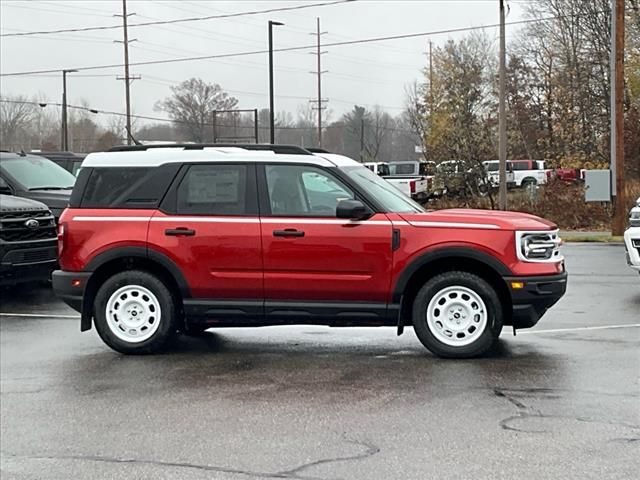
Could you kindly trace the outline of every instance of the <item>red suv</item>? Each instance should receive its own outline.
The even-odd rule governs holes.
[[[315,324],[335,326],[396,326],[400,335],[405,325],[412,325],[420,341],[432,352],[442,357],[473,357],[493,348],[504,325],[529,329],[565,292],[567,279],[556,226],[540,218],[523,213],[471,210],[426,211],[364,166],[343,156],[275,146],[256,151],[212,145],[156,146],[119,147],[114,151],[88,154],[82,166],[68,207],[59,220],[59,252],[61,269],[53,274],[53,286],[59,296],[81,313],[81,331],[89,330],[93,323],[102,339],[112,348],[123,353],[151,353],[162,349],[176,332],[198,332],[207,328],[296,324]]]

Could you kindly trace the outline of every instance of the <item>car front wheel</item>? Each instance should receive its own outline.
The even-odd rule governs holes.
[[[114,275],[106,280],[99,289],[96,296],[94,313],[96,328],[103,341],[114,350],[128,354],[142,354],[155,353],[163,349],[176,331],[176,312],[174,299],[165,284],[154,275],[143,271],[126,271]]]
[[[494,288],[481,277],[467,272],[452,271],[439,274],[427,281],[419,291],[414,302],[412,320],[417,336],[424,346],[438,356],[449,358],[468,358],[482,355],[495,347],[503,325],[503,311],[501,302]]]

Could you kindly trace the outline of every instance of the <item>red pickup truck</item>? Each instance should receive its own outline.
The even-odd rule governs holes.
[[[445,357],[474,357],[494,348],[503,327],[530,328],[565,292],[567,280],[556,225],[537,217],[520,213],[456,209],[428,212],[361,164],[342,156],[263,146],[258,152],[245,148],[223,149],[214,145],[116,147],[114,151],[89,154],[83,164],[68,207],[59,220],[59,254],[61,270],[53,273],[53,286],[58,295],[81,313],[81,331],[95,326],[104,343],[122,353],[151,353],[162,349],[176,332],[193,333],[209,328],[293,324],[317,324],[335,326],[396,326],[399,335],[406,326],[413,326],[420,341],[435,354]]]

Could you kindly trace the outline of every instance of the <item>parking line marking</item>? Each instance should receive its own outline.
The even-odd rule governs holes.
[[[517,334],[519,335],[526,334],[535,334],[558,333],[578,331],[597,330],[611,329],[634,328],[640,327],[640,323],[634,324],[622,324],[616,325],[594,326],[568,328],[539,330],[519,330]],[[9,317],[45,318],[70,319],[80,319],[80,315],[48,314],[15,313],[5,312],[0,312],[0,317],[4,316]]]
[[[519,330],[517,333],[518,335],[525,334],[534,334],[555,333],[568,332],[590,330],[594,330],[615,329],[640,327],[640,324],[623,324],[619,325],[593,326],[582,327],[566,328],[557,329],[539,330],[527,330],[523,331]]]
[[[43,318],[49,318],[72,319],[78,319],[81,317],[78,315],[72,315],[50,314],[38,314],[22,313],[18,313],[0,312],[0,316],[19,317]]]

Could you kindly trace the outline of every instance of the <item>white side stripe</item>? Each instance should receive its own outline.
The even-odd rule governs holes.
[[[202,223],[233,223],[256,224],[261,221],[256,217],[198,217],[174,216],[172,217],[155,217],[150,220],[154,222],[179,222]]]
[[[265,224],[282,224],[321,225],[326,224],[347,226],[352,225],[367,225],[374,226],[407,225],[400,222],[393,222],[386,220],[370,220],[356,221],[328,218],[313,218],[267,217],[260,219],[256,217],[209,217],[205,216],[201,217],[174,216],[166,217],[109,216],[74,216],[73,221],[118,222],[134,222],[138,221],[171,222],[216,223],[236,223],[255,224],[261,222]],[[498,225],[490,224],[443,222],[429,222],[419,221],[409,223],[409,225],[420,227],[486,229],[500,229]]]
[[[108,222],[116,222],[139,221],[149,221],[152,217],[117,216],[76,216],[72,218],[75,221],[94,221],[101,222],[99,221]]]
[[[279,224],[283,223],[290,224],[332,224],[349,226],[347,225],[385,225],[390,226],[391,222],[386,220],[374,221],[370,221],[366,220],[362,221],[356,221],[326,218],[328,219],[306,218],[286,218],[270,217],[261,219],[262,223],[269,224]]]
[[[418,221],[416,222],[410,222],[410,224],[414,226],[425,227],[457,228],[484,229],[500,229],[499,225],[490,224],[468,223],[444,222],[428,222]]]
[[[73,221],[115,222],[149,221],[156,222],[179,222],[202,223],[233,223],[256,224],[261,222],[265,224],[314,224],[321,225],[325,224],[346,225],[363,225],[390,226],[391,222],[386,220],[372,221],[354,221],[338,219],[325,218],[279,218],[275,217],[265,218],[261,220],[257,217],[196,217],[178,216],[162,217],[135,217],[113,216],[74,216]]]

